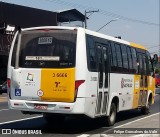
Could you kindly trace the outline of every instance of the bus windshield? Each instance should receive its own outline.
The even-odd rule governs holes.
[[[28,68],[70,68],[75,66],[75,62],[76,44],[76,38],[77,32],[72,30],[51,30],[47,31],[43,30],[35,30],[31,31],[26,31],[22,32],[21,39],[20,49],[19,54],[19,67]]]

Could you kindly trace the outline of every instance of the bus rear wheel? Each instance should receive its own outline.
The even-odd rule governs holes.
[[[116,120],[117,110],[115,103],[112,103],[110,109],[110,113],[108,117],[107,115],[107,126],[113,126],[114,125]]]

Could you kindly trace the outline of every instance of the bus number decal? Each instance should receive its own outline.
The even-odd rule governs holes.
[[[91,80],[89,81],[97,81],[97,77],[91,77]]]
[[[40,37],[38,40],[38,44],[52,44],[52,39],[54,38],[50,37]]]
[[[67,77],[68,76],[67,73],[53,73],[53,77]]]

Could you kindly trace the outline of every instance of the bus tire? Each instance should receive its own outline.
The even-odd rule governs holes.
[[[142,115],[146,115],[150,113],[150,105],[149,100],[146,106],[141,108],[141,111]]]
[[[59,115],[45,114],[43,114],[43,116],[46,122],[50,124],[57,123],[59,124],[64,122],[65,118],[65,116]]]
[[[115,103],[112,103],[110,108],[110,112],[108,117],[107,115],[107,126],[113,126],[114,125],[116,120],[117,110]]]

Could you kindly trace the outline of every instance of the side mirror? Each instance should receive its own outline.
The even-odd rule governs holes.
[[[158,55],[156,54],[155,53],[152,59],[153,66],[155,67],[158,61]]]

